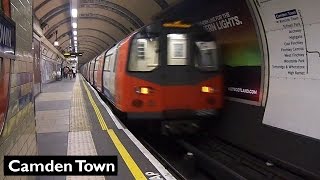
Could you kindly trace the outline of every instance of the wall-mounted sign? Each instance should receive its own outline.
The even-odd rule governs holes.
[[[66,58],[73,57],[81,56],[84,54],[82,53],[68,52],[66,53],[64,53],[64,57]]]
[[[15,22],[10,19],[0,12],[0,51],[7,54],[15,54],[16,39],[15,32]]]

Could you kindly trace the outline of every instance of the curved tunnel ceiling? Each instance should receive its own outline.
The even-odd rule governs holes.
[[[79,0],[78,3],[78,45],[79,52],[83,52],[83,56],[79,58],[79,63],[82,64],[90,60],[101,53],[136,29],[151,22],[151,17],[160,12],[179,0],[141,0],[137,1],[127,0]],[[34,0],[34,12],[36,17],[39,21],[44,34],[48,40],[52,43],[56,40],[59,41],[59,45],[58,49],[62,52],[67,51],[70,45],[70,40],[72,37],[72,31],[70,11],[70,5],[72,0]]]

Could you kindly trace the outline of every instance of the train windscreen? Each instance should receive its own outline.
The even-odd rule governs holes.
[[[131,48],[130,59],[128,69],[130,71],[151,71],[158,67],[159,65],[159,38],[157,37],[148,37],[144,38],[137,38],[132,41]]]

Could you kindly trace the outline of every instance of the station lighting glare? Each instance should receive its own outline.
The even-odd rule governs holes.
[[[72,9],[71,13],[72,15],[72,17],[76,18],[78,16],[78,12],[77,9]]]
[[[59,42],[58,41],[54,41],[54,46],[57,46],[55,47],[59,46]]]
[[[77,31],[73,31],[73,33],[76,37],[77,34]]]
[[[74,40],[77,41],[77,37],[74,37]]]
[[[73,22],[72,25],[73,28],[77,28],[77,23],[75,22]]]

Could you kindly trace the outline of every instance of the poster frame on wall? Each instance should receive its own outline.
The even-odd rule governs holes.
[[[2,135],[4,127],[5,126],[8,113],[10,95],[11,77],[10,72],[11,74],[11,66],[12,62],[11,61],[16,59],[15,53],[16,47],[16,25],[14,21],[8,17],[1,11],[0,12],[0,22],[2,26],[2,31],[6,31],[6,34],[10,33],[11,35],[11,39],[10,36],[3,38],[8,38],[4,43],[0,42],[0,55],[2,62],[3,60],[4,67],[2,67],[4,71],[3,73],[7,74],[7,79],[4,79],[4,85],[7,89],[7,93],[5,96],[5,100],[6,98],[7,102],[3,102],[1,103],[5,105],[4,107],[1,111],[0,113],[3,112],[3,120],[0,124],[0,136]],[[9,64],[6,70],[6,68],[5,63],[9,63]]]
[[[260,86],[259,101],[253,101],[239,98],[231,97],[225,97],[229,100],[246,104],[265,107],[267,99],[269,82],[269,52],[267,40],[262,20],[261,19],[260,14],[257,9],[257,5],[255,1],[253,0],[245,0],[253,20],[253,23],[256,30],[256,35],[258,40],[260,52],[261,52],[261,79]]]

